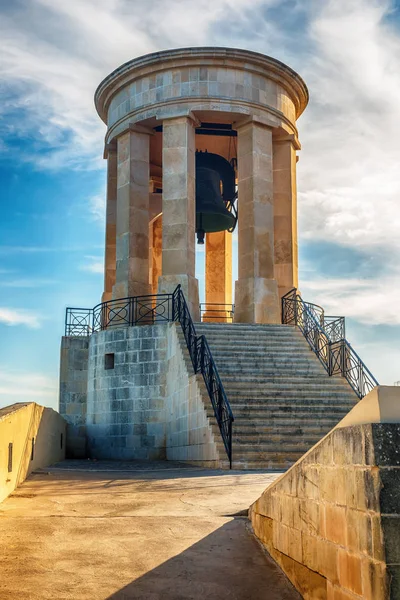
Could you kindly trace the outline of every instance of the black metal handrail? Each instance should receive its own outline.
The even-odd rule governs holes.
[[[204,335],[197,336],[194,324],[182,290],[180,284],[175,290],[173,294],[173,320],[180,322],[189,352],[195,373],[201,372],[210,399],[229,461],[230,467],[232,469],[232,428],[234,417],[213,357],[207,341]]]
[[[65,336],[88,336],[96,332],[113,327],[154,324],[154,323],[175,321],[180,323],[184,335],[195,373],[201,373],[205,383],[228,457],[230,466],[232,469],[232,426],[234,418],[221,380],[210,349],[204,335],[197,336],[194,324],[185,297],[179,284],[172,294],[163,294],[132,297],[107,301],[99,304],[92,309],[76,308],[66,308],[65,331]]]
[[[205,315],[207,321],[233,322],[234,312],[234,304],[210,303],[200,303],[200,313],[201,321],[203,321]]]
[[[360,399],[379,384],[372,374],[345,338],[345,323],[343,317],[326,317],[322,308],[322,313],[311,308],[316,306],[304,301],[294,288],[282,297],[282,323],[297,325],[313,350],[330,376],[340,374],[345,378]]]

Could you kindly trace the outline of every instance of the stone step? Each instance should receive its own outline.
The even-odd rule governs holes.
[[[287,409],[287,407],[298,408],[304,407],[308,408],[317,409],[324,411],[328,410],[332,407],[345,407],[349,409],[353,407],[355,403],[338,398],[331,402],[327,401],[323,402],[319,399],[301,399],[293,401],[292,399],[287,400],[283,398],[277,399],[242,398],[236,399],[230,395],[228,401],[232,409],[238,410],[241,407],[247,407],[251,410],[257,410],[261,408],[264,408],[272,411],[280,407],[283,409]]]
[[[254,382],[252,388],[247,387],[244,382],[235,381],[222,377],[222,382],[227,395],[233,398],[268,398],[275,399],[284,398],[296,400],[296,399],[309,398],[321,399],[325,398],[334,400],[343,398],[346,402],[357,403],[358,399],[354,392],[346,390],[341,390],[334,387],[311,385],[306,385],[301,389],[294,385],[290,387],[283,383],[281,385],[277,384],[273,387],[270,385],[262,385],[262,382]]]
[[[233,360],[239,360],[244,356],[246,360],[249,356],[264,357],[273,356],[289,358],[289,357],[293,356],[293,358],[300,357],[307,358],[315,356],[317,358],[310,348],[301,344],[284,344],[280,343],[272,344],[258,345],[252,344],[251,346],[237,343],[233,349],[231,344],[213,344],[213,342],[209,342],[210,349],[214,357],[218,356],[222,358],[227,357],[231,358]]]
[[[279,387],[285,386],[289,389],[295,386],[302,386],[306,385],[320,387],[326,387],[346,390],[351,389],[345,379],[340,377],[330,377],[324,372],[320,375],[314,376],[314,377],[294,375],[284,376],[280,375],[276,376],[260,377],[254,373],[253,375],[243,374],[239,379],[234,373],[228,372],[230,373],[225,372],[224,377],[228,381],[235,381],[238,385],[247,386],[259,383],[266,386]],[[223,372],[219,370],[217,365],[218,372],[222,378]]]
[[[309,364],[323,366],[315,355],[308,352],[289,353],[283,352],[269,352],[265,351],[256,353],[257,352],[247,352],[243,348],[243,352],[239,352],[235,355],[228,352],[220,352],[216,351],[211,348],[212,355],[217,365],[235,366],[242,365],[246,365],[255,361],[259,364],[269,364],[273,363],[280,364]]]
[[[269,472],[273,471],[280,472],[284,472],[299,460],[302,455],[297,453],[295,453],[289,457],[285,457],[273,455],[267,457],[262,460],[239,460],[234,459],[232,465],[232,470],[244,470],[249,471],[253,470],[255,471],[264,470]],[[228,462],[227,465],[222,465],[220,469],[229,469]]]
[[[266,331],[257,332],[255,331],[238,331],[236,332],[210,331],[196,329],[196,335],[204,335],[209,340],[218,340],[224,343],[226,343],[231,340],[248,341],[253,344],[261,341],[268,342],[269,340],[274,341],[280,341],[288,343],[291,341],[294,343],[303,342],[307,344],[306,339],[300,331],[295,331],[291,330],[287,331],[274,331],[276,332]]]
[[[337,418],[331,418],[322,419],[317,422],[311,419],[298,419],[294,422],[283,419],[274,419],[268,420],[268,423],[262,422],[256,424],[255,420],[247,421],[238,419],[234,421],[233,431],[236,436],[243,435],[257,434],[263,436],[271,434],[280,433],[287,435],[291,434],[296,435],[301,435],[300,431],[311,435],[318,434],[323,431],[332,429],[337,423]]]
[[[287,468],[299,460],[305,452],[301,450],[287,451],[274,450],[257,452],[258,451],[244,453],[232,451],[233,468],[240,468],[239,464],[252,464],[257,465],[258,468],[270,468],[272,469]]]
[[[217,369],[222,379],[232,375],[236,378],[252,374],[255,369],[257,373],[257,381],[263,380],[265,378],[274,378],[299,377],[301,376],[305,378],[312,377],[323,377],[325,373],[318,365],[301,365],[297,367],[286,365],[279,366],[269,365],[260,365],[255,363],[252,370],[252,365],[242,365],[235,368],[219,367],[217,364]]]
[[[290,345],[297,345],[305,347],[310,346],[306,340],[302,335],[284,334],[277,334],[271,335],[267,334],[263,335],[255,335],[249,332],[247,335],[228,335],[203,333],[197,332],[197,336],[204,334],[209,344],[218,344],[225,345],[231,342],[234,342],[245,345],[249,344],[254,345],[266,345],[270,343],[273,345],[279,343]]]
[[[236,443],[245,444],[257,444],[270,443],[279,444],[284,443],[286,448],[287,443],[314,443],[317,441],[331,429],[329,426],[318,428],[314,428],[314,430],[297,427],[297,428],[292,425],[291,428],[282,429],[281,431],[276,428],[270,428],[270,431],[266,431],[266,426],[263,431],[244,431],[235,427],[233,430],[233,439]]]
[[[353,405],[345,402],[337,402],[331,405],[326,406],[315,403],[298,403],[294,404],[286,403],[271,403],[273,404],[261,403],[249,404],[245,402],[241,403],[230,403],[231,407],[235,412],[234,416],[241,414],[245,411],[249,412],[252,416],[254,413],[261,414],[281,413],[288,414],[286,413],[310,412],[314,411],[316,415],[322,416],[325,414],[335,414],[339,412],[348,412]]]
[[[289,443],[289,440],[282,443],[272,441],[271,443],[265,442],[256,446],[252,443],[248,444],[241,443],[241,444],[236,443],[233,449],[237,459],[241,458],[254,459],[264,453],[288,454],[293,453],[301,453],[301,456],[308,451],[316,442],[314,441],[310,443],[300,441],[297,443]]]
[[[235,423],[256,421],[267,425],[271,420],[273,415],[275,419],[285,419],[289,422],[293,423],[299,419],[314,418],[316,422],[319,418],[327,418],[326,410],[317,411],[315,407],[301,407],[297,408],[287,407],[278,407],[273,410],[266,407],[259,407],[252,409],[245,407],[231,406],[232,411]],[[336,417],[338,422],[350,411],[350,407],[346,406],[329,409],[329,418],[335,419]],[[214,419],[214,411],[210,408],[207,412],[207,416],[211,419]]]

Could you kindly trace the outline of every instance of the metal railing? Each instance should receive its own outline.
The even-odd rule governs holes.
[[[232,469],[232,426],[234,419],[223,385],[210,349],[205,336],[203,335],[197,336],[193,321],[183,293],[179,285],[173,293],[173,320],[180,322],[189,352],[195,373],[200,372],[203,377],[220,431],[230,465]]]
[[[160,322],[172,321],[172,294],[160,294],[158,295],[148,295],[112,300],[99,304],[92,309],[74,308],[66,308],[65,333],[66,336],[87,336],[91,334],[111,327],[124,325],[131,326],[139,324],[152,324]]]
[[[234,315],[234,304],[205,303],[200,303],[200,311],[201,321],[206,322],[228,322],[232,323]]]
[[[234,419],[224,388],[207,341],[204,335],[197,336],[193,321],[185,297],[179,284],[172,294],[163,294],[133,297],[108,301],[97,305],[94,309],[72,308],[66,308],[65,331],[65,336],[88,336],[96,332],[115,327],[141,325],[175,321],[180,323],[183,332],[195,373],[201,373],[211,402],[231,468],[232,468],[232,426]]]
[[[313,350],[330,376],[337,374],[343,376],[360,399],[379,384],[349,343],[345,338],[345,321],[343,317],[327,317],[321,307],[304,301],[295,288],[282,297],[282,323],[297,325]]]

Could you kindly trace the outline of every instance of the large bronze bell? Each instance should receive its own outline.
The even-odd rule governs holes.
[[[229,162],[221,156],[216,154],[205,152],[196,152],[196,228],[197,240],[199,244],[204,244],[204,234],[208,233],[233,229],[236,222],[235,216],[226,208],[226,202],[233,202],[235,194],[235,173],[233,168]]]

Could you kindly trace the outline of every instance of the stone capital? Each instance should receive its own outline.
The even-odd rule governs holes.
[[[174,114],[170,114],[160,115],[157,116],[157,120],[163,121],[170,121],[183,119],[187,119],[194,128],[200,127],[201,123],[192,112],[185,109],[181,109],[183,110]]]
[[[287,135],[275,137],[273,139],[273,144],[279,144],[286,143],[290,142],[296,150],[301,150],[301,145],[299,141],[297,136],[294,134],[287,134]]]
[[[112,154],[116,154],[117,152],[117,144],[116,140],[112,140],[111,142],[107,143],[105,143],[104,147],[103,158],[106,159]]]
[[[265,116],[261,117],[252,115],[240,121],[234,122],[232,126],[236,131],[243,129],[251,125],[257,125],[263,127],[267,129],[272,130],[277,127],[276,121]]]
[[[139,123],[130,123],[129,126],[129,131],[150,135],[155,135],[155,131],[151,128],[144,126]]]

